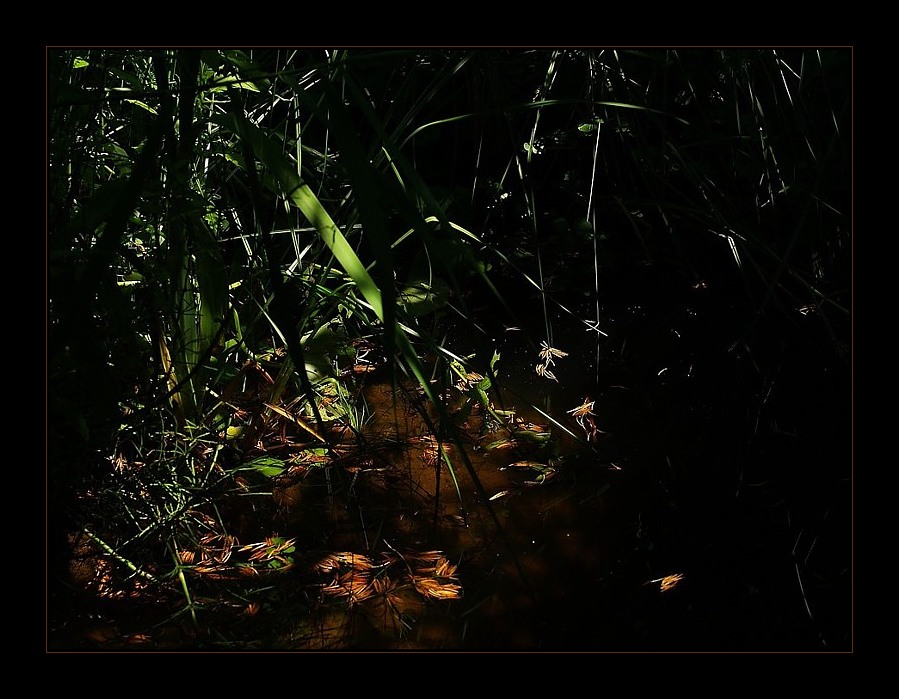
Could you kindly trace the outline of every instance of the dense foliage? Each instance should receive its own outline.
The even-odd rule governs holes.
[[[849,647],[852,195],[851,50],[590,50],[48,49],[48,498],[51,628],[60,628],[74,549],[101,552],[122,589],[173,588],[195,624],[198,555],[210,571],[242,551],[244,568],[277,570],[298,562],[291,541],[270,537],[255,548],[233,544],[225,495],[270,495],[271,481],[308,462],[276,457],[267,441],[288,431],[305,456],[339,464],[349,434],[361,445],[366,421],[358,387],[370,371],[422,395],[424,424],[442,445],[466,439],[446,392],[462,387],[465,419],[479,410],[494,428],[508,417],[499,402],[497,368],[530,373],[542,341],[544,391],[556,391],[549,348],[575,347],[585,371],[567,391],[594,395],[624,375],[666,433],[680,436],[646,457],[667,464],[661,473],[650,467],[634,486],[680,507],[683,538],[708,515],[733,523],[730,507],[747,483],[764,485],[766,505],[751,505],[743,523],[717,533],[775,549],[796,582],[797,613],[781,623],[791,628],[809,623],[808,648]],[[475,498],[489,499],[462,448],[457,458],[435,459],[436,472],[474,482]],[[505,326],[521,328],[532,354],[518,364],[497,352]],[[436,557],[442,587],[416,586],[454,597],[455,569]],[[572,429],[585,448],[597,451],[595,431]],[[630,441],[607,449],[619,457],[639,449]],[[815,607],[808,588],[816,589],[830,616]],[[816,541],[827,562],[808,563]],[[695,466],[673,473],[672,455]],[[702,547],[727,547],[710,535]]]

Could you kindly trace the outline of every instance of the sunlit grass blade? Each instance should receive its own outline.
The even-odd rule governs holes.
[[[279,193],[298,208],[315,228],[338,262],[353,280],[360,292],[377,316],[383,321],[384,311],[381,292],[340,229],[308,185],[303,182],[293,166],[276,142],[244,117],[232,114],[219,117],[216,121],[231,129],[249,144],[257,157],[273,174],[276,179]]]

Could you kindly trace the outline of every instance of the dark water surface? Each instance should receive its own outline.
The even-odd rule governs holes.
[[[654,289],[617,308],[604,309],[604,336],[584,326],[593,298],[573,296],[567,311],[550,308],[552,345],[568,353],[551,365],[558,382],[536,374],[543,317],[535,312],[520,330],[485,326],[484,337],[452,348],[458,354],[474,353],[484,367],[494,349],[501,353],[494,403],[552,431],[552,441],[542,449],[491,453],[468,444],[465,449],[484,492],[480,494],[456,458],[462,501],[443,467],[438,500],[435,468],[425,465],[413,449],[395,450],[357,492],[365,512],[383,511],[382,521],[367,520],[367,531],[422,547],[439,547],[457,564],[463,599],[426,605],[405,626],[386,623],[397,634],[378,632],[350,642],[350,647],[492,650],[822,651],[847,649],[851,636],[851,503],[848,376],[819,355],[803,328],[772,329],[755,342],[741,338],[736,309],[712,290],[665,280],[669,294]],[[401,399],[394,406],[394,388],[376,384],[366,394],[373,414],[372,433],[396,437],[427,432]],[[519,459],[558,460],[555,478],[536,487],[522,484],[529,476],[506,466]],[[599,432],[591,440],[569,412],[589,399]],[[379,490],[377,479],[402,474]]]
[[[468,370],[484,372],[494,351],[499,352],[498,379],[489,394],[495,408],[513,411],[520,423],[552,434],[546,442],[488,449],[504,432],[480,433],[484,412],[475,406],[458,442],[446,439],[450,467],[434,462],[430,428],[419,410],[426,402],[414,385],[395,385],[374,376],[366,382],[364,439],[343,458],[296,481],[274,486],[270,505],[242,513],[242,541],[277,535],[296,539],[297,564],[293,570],[250,585],[223,607],[210,590],[199,631],[181,615],[172,632],[163,624],[139,638],[139,648],[233,650],[699,651],[847,651],[852,630],[850,389],[847,371],[823,352],[801,317],[745,337],[746,318],[718,289],[642,268],[622,297],[601,307],[602,323],[590,328],[597,297],[574,288],[564,295],[565,307],[522,313],[515,326],[482,311],[481,333],[448,332],[455,355],[472,356]],[[322,597],[326,577],[310,572],[326,551],[350,553],[386,562],[376,595]],[[426,599],[407,584],[391,588],[391,580],[412,579],[415,555],[439,551],[453,568],[442,579],[461,586],[459,599]],[[58,641],[108,649],[126,632],[124,623],[109,629],[118,608],[94,613],[94,640]],[[539,374],[541,341],[566,353],[550,365],[557,381]],[[572,412],[587,402],[597,430],[591,435]],[[524,461],[553,467],[546,475],[510,464]]]

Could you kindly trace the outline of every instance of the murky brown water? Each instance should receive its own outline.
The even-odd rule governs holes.
[[[564,329],[570,355],[558,362],[559,383],[534,372],[536,349],[511,332],[496,340],[502,351],[503,386],[489,393],[495,409],[515,410],[516,426],[533,437],[506,448],[496,446],[511,436],[501,428],[483,432],[484,410],[472,404],[470,416],[455,411],[441,445],[431,429],[442,422],[413,385],[397,387],[373,376],[364,381],[365,419],[361,434],[340,433],[340,447],[318,465],[307,463],[295,478],[274,481],[271,495],[219,503],[241,545],[274,537],[295,541],[291,569],[253,578],[190,578],[199,621],[195,626],[177,595],[147,605],[141,597],[106,599],[80,614],[79,623],[57,629],[57,647],[231,650],[511,650],[622,651],[818,649],[823,643],[816,625],[833,606],[831,638],[844,638],[847,576],[840,570],[797,585],[795,551],[801,542],[813,542],[800,563],[811,571],[845,559],[843,539],[820,525],[820,539],[793,525],[797,511],[814,531],[816,512],[804,511],[806,482],[783,485],[794,463],[839,463],[840,456],[777,430],[795,417],[790,412],[771,419],[769,434],[759,427],[761,385],[748,357],[705,340],[684,346],[685,325],[646,321],[638,319],[604,343],[599,365],[581,327]],[[849,510],[844,498],[826,493],[822,522],[845,522]],[[599,432],[591,439],[573,411],[589,398]],[[464,393],[447,399],[452,412],[464,407]],[[812,435],[841,434],[823,428]]]
[[[661,596],[657,579],[680,572],[674,569],[656,570],[634,547],[640,525],[639,496],[645,485],[638,474],[633,444],[612,433],[592,434],[571,412],[585,396],[557,398],[563,408],[532,405],[526,394],[541,395],[551,383],[532,376],[519,392],[491,390],[491,402],[511,412],[490,423],[486,410],[459,390],[446,396],[448,415],[438,416],[418,388],[368,380],[364,386],[365,422],[359,435],[344,430],[335,455],[303,467],[294,478],[274,478],[270,498],[233,498],[221,503],[233,540],[229,551],[239,552],[239,545],[274,537],[295,541],[290,570],[243,581],[216,564],[205,578],[189,581],[200,612],[197,628],[184,611],[184,599],[159,602],[176,613],[176,623],[133,620],[128,627],[115,618],[128,607],[128,599],[107,600],[117,608],[97,616],[94,630],[77,642],[104,647],[133,644],[146,648],[387,650],[392,649],[527,650],[624,648],[641,644],[641,606]],[[630,395],[615,389],[598,396],[590,411],[605,427],[621,425]],[[442,419],[453,426],[439,444],[432,431]],[[321,561],[331,554],[342,559],[323,568]]]
[[[610,590],[620,583],[622,548],[633,536],[628,506],[620,501],[623,470],[602,460],[599,450],[566,434],[527,405],[515,405],[517,423],[554,435],[544,443],[517,442],[517,446],[484,448],[503,441],[504,429],[480,433],[482,416],[474,410],[464,441],[444,445],[453,468],[435,458],[436,444],[424,419],[416,410],[417,391],[397,391],[390,384],[372,384],[364,393],[371,417],[365,427],[365,447],[347,463],[315,474],[274,494],[283,520],[280,535],[298,538],[298,546],[317,535],[333,549],[369,555],[396,550],[444,552],[454,566],[462,591],[461,600],[423,600],[415,595],[373,595],[353,605],[333,602],[314,633],[284,634],[275,642],[284,647],[482,649],[524,649],[594,647],[599,639],[619,632],[601,618]],[[577,435],[579,424],[564,412],[558,419]],[[543,473],[521,463],[553,465]],[[644,581],[635,579],[621,583],[633,591]]]

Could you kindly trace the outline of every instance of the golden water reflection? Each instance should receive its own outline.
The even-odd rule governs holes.
[[[591,647],[606,599],[597,604],[616,565],[616,553],[628,532],[610,495],[621,474],[583,445],[558,441],[487,450],[483,445],[496,443],[501,433],[481,433],[473,415],[466,439],[440,444],[430,432],[428,422],[414,409],[415,393],[396,390],[387,383],[368,386],[365,397],[371,416],[365,427],[365,448],[338,476],[323,469],[285,493],[275,490],[275,500],[282,503],[287,535],[305,536],[326,525],[329,546],[375,557],[394,551],[442,551],[452,564],[460,595],[430,596],[385,572],[372,589],[369,577],[366,598],[329,604],[315,641],[307,634],[296,644],[358,649],[525,649]],[[538,413],[524,409],[516,415],[521,424],[537,424]],[[552,479],[535,469],[552,461]],[[413,564],[405,560],[405,579],[414,579]]]

